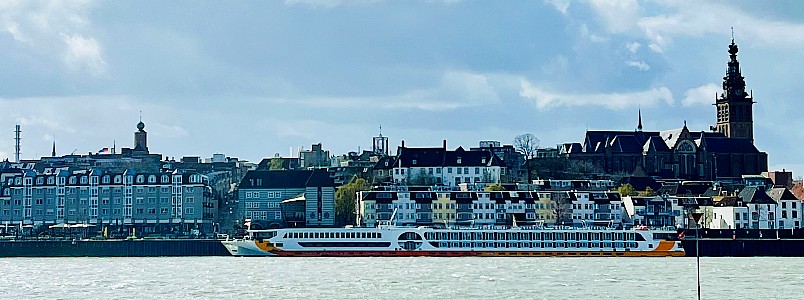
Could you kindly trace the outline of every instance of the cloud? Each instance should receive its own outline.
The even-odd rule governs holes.
[[[92,29],[89,14],[94,1],[4,1],[0,2],[0,32],[4,31],[10,33],[16,43],[24,49],[29,51],[31,55],[39,59],[61,59],[67,68],[78,71],[86,71],[94,76],[104,72],[106,63],[102,59],[99,42],[91,34]]]
[[[488,75],[458,71],[448,71],[443,73],[440,84],[433,88],[418,89],[397,95],[385,95],[366,97],[357,97],[343,96],[283,98],[273,98],[257,99],[261,101],[275,104],[290,105],[297,105],[311,107],[345,108],[349,107],[358,108],[372,107],[376,109],[394,110],[407,109],[417,109],[429,111],[438,111],[453,110],[457,108],[499,103],[500,98]]]
[[[608,41],[608,38],[598,35],[591,33],[588,26],[586,24],[582,24],[580,27],[580,32],[581,36],[583,36],[587,38],[591,41],[597,43],[603,43]]]
[[[602,21],[612,33],[620,33],[630,31],[639,18],[640,8],[638,3],[634,0],[611,1],[607,0],[593,0],[589,2],[594,11],[601,17]]]
[[[562,94],[547,91],[523,79],[521,83],[520,96],[535,101],[536,106],[540,109],[549,109],[561,106],[600,106],[612,109],[626,109],[637,105],[650,106],[663,102],[671,105],[674,101],[671,91],[665,87],[655,88],[645,91],[625,93],[576,94]]]
[[[637,51],[641,46],[641,44],[637,42],[633,42],[628,44],[627,43],[626,48],[632,53],[636,53]]]
[[[664,51],[662,47],[657,44],[653,43],[652,43],[647,47],[650,49],[654,52],[657,53],[664,53]]]
[[[657,53],[663,53],[675,37],[698,37],[708,34],[728,35],[730,26],[736,26],[738,39],[744,38],[760,45],[798,49],[804,48],[804,24],[756,17],[729,4],[692,1],[666,1],[652,2],[651,8],[641,7],[638,1],[619,1],[593,0],[588,3],[609,33],[643,37],[650,41],[648,48]]]
[[[709,83],[695,88],[689,89],[685,92],[684,100],[681,100],[682,105],[686,107],[690,106],[699,105],[710,105],[714,102],[716,97],[720,90],[719,86],[713,83]]]
[[[642,71],[646,71],[650,70],[650,66],[646,63],[643,61],[627,61],[626,64],[628,66],[637,68]]]
[[[101,56],[101,49],[97,42],[94,38],[87,38],[77,35],[62,35],[63,39],[67,46],[66,52],[64,56],[65,63],[73,70],[80,70],[85,69],[94,74],[100,74],[104,72],[106,67],[106,63]]]
[[[553,6],[553,7],[564,15],[566,15],[568,11],[568,8],[570,4],[570,0],[546,0],[545,3]]]
[[[338,6],[347,5],[361,5],[377,3],[383,0],[285,0],[285,6],[305,5],[314,8],[333,8]]]

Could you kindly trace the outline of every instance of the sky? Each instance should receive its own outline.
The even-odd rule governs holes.
[[[567,142],[582,142],[585,130],[635,130],[640,108],[646,132],[681,128],[686,121],[692,131],[706,130],[715,123],[714,101],[726,70],[733,26],[743,74],[754,97],[755,144],[769,155],[770,170],[793,170],[796,177],[804,175],[804,122],[800,97],[804,92],[804,2],[796,1],[467,1],[454,0],[404,1],[354,0],[212,1],[62,1],[0,0],[0,158],[14,158],[14,124],[22,125],[22,159],[49,156],[55,139],[58,155],[95,152],[104,147],[133,147],[133,135],[141,114],[147,132],[149,150],[170,157],[193,156],[210,157],[215,152],[252,161],[277,154],[284,156],[319,142],[334,155],[369,148],[381,125],[393,148],[404,140],[409,147],[438,147],[446,138],[449,148],[476,146],[481,139],[511,144],[517,134],[534,133],[544,148]]]

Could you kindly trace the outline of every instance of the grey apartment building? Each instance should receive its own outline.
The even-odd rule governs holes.
[[[334,226],[335,209],[334,205],[335,183],[326,170],[316,169],[312,170],[253,171],[249,171],[240,183],[238,192],[239,200],[239,209],[243,218],[261,222],[272,228],[287,227],[290,220],[285,220],[286,215],[304,215],[304,225],[310,227],[319,227]],[[304,201],[304,205],[283,205],[290,201]],[[283,209],[295,208],[303,211],[294,212],[283,211]]]
[[[207,177],[197,173],[168,172],[142,173],[130,169],[120,173],[108,173],[95,169],[74,169],[66,168],[49,168],[40,173],[26,169],[8,169],[0,171],[0,229],[9,232],[9,228],[55,224],[86,224],[97,232],[126,233],[136,230],[137,236],[156,234],[188,235],[192,233],[209,234],[214,233],[217,209]]]

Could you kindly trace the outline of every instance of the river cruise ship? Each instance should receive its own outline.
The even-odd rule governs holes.
[[[650,256],[684,256],[684,250],[675,230],[653,230],[645,228],[630,229],[590,228],[547,228],[539,226],[525,227],[482,227],[460,228],[406,227],[386,226],[371,228],[349,227],[341,228],[301,228],[249,230],[247,238],[221,241],[229,252],[236,256]]]

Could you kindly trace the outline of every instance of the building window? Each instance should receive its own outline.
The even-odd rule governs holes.
[[[192,207],[188,207],[186,208],[185,209],[185,214],[188,215],[194,214],[194,208]]]
[[[282,219],[281,212],[275,212],[275,219],[280,220],[278,219]]]

